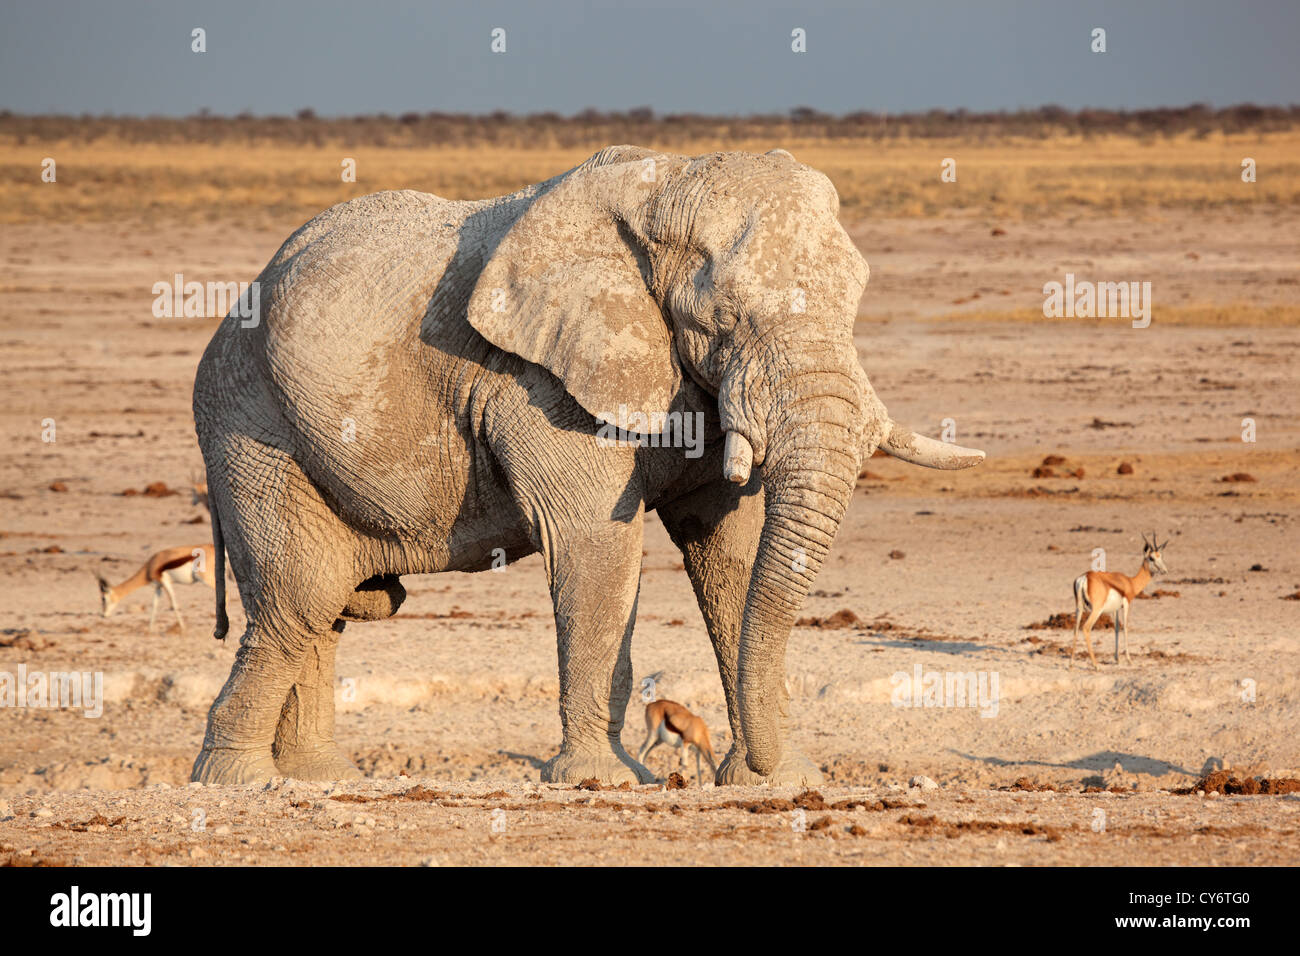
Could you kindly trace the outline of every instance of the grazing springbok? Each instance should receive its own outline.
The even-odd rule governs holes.
[[[716,777],[717,764],[705,722],[682,705],[668,700],[656,700],[646,705],[647,736],[639,751],[638,761],[644,764],[649,753],[662,742],[679,749],[679,764],[685,776],[687,751],[690,746],[695,749],[697,769],[697,783],[703,785],[700,755],[705,757]]]
[[[151,584],[155,590],[148,632],[153,631],[161,594],[165,592],[176,615],[181,631],[185,628],[172,587],[173,583],[190,584],[201,582],[215,589],[215,561],[213,544],[169,548],[153,554],[135,574],[117,586],[112,586],[101,576],[96,574],[101,594],[103,617],[110,616],[126,596]]]
[[[1072,667],[1080,630],[1080,626],[1085,610],[1089,612],[1083,631],[1088,653],[1094,668],[1098,667],[1091,642],[1091,630],[1102,613],[1110,613],[1113,619],[1116,639],[1115,660],[1119,664],[1120,636],[1122,626],[1125,659],[1131,664],[1128,645],[1128,619],[1130,604],[1149,583],[1154,575],[1168,572],[1163,559],[1163,552],[1169,542],[1157,545],[1154,531],[1149,542],[1143,533],[1144,547],[1142,565],[1138,573],[1130,577],[1121,573],[1091,571],[1076,578],[1073,585],[1076,605],[1076,618],[1069,667]]]

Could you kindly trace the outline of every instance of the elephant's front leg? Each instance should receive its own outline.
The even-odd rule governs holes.
[[[642,550],[642,514],[639,510],[629,521],[612,520],[593,527],[547,528],[543,547],[555,610],[559,658],[560,704],[563,738],[560,752],[543,766],[541,776],[544,782],[578,783],[591,777],[608,784],[653,782],[653,775],[625,751],[620,739],[632,683],[630,645],[638,597]]]
[[[285,701],[276,730],[273,752],[276,767],[283,776],[306,780],[339,780],[360,778],[362,774],[340,750],[334,740],[335,707],[334,703],[335,657],[345,621],[336,620],[332,631],[316,639],[305,653],[299,674]]]
[[[658,509],[667,531],[683,553],[683,564],[691,580],[717,658],[734,743],[716,771],[716,784],[750,785],[766,783],[801,785],[822,784],[824,776],[813,762],[786,742],[781,762],[770,776],[762,777],[747,767],[745,742],[740,718],[738,681],[740,637],[749,586],[763,524],[765,502],[757,470],[747,485],[741,487],[731,483],[715,482]],[[786,734],[787,700],[781,700],[782,734]]]

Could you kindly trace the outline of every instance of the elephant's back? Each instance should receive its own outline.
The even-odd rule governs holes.
[[[457,202],[413,190],[375,193],[330,208],[296,231],[280,248],[259,277],[268,353],[289,352],[308,344],[315,351],[326,333],[351,340],[394,331],[411,320],[411,310],[426,305],[456,252],[461,226],[476,204]]]
[[[417,348],[421,318],[445,280],[448,265],[456,253],[463,221],[475,205],[410,191],[371,194],[327,210],[292,236],[269,263],[261,279],[265,355],[272,378],[291,406],[306,386],[318,412],[349,411],[364,415],[385,415],[398,395],[413,384],[407,379],[430,360]]]
[[[261,420],[259,410],[271,405],[286,431],[275,428],[299,464],[356,525],[385,530],[431,522],[431,499],[438,494],[452,501],[463,497],[468,463],[463,456],[465,423],[448,394],[475,377],[464,369],[482,362],[485,344],[464,318],[464,307],[478,270],[464,268],[465,260],[477,261],[511,212],[501,201],[455,202],[422,192],[375,193],[331,208],[302,227],[285,242],[259,277],[261,322],[254,329],[241,328],[236,316],[228,317],[210,345],[196,378],[195,416],[231,418],[231,404],[249,407],[248,420]],[[435,336],[425,326],[431,313],[441,317]],[[205,402],[225,412],[199,411]],[[434,487],[430,474],[448,487]]]
[[[414,192],[391,192],[362,197],[324,212],[288,240],[263,272],[261,354],[275,401],[291,428],[295,456],[313,479],[334,489],[337,501],[360,523],[380,527],[402,524],[423,512],[413,477],[445,441],[442,430],[455,427],[436,406],[438,377],[446,375],[448,355],[419,341],[422,319],[432,300],[444,294],[449,264],[457,254],[465,218],[478,206]],[[407,474],[405,491],[388,486],[403,483],[400,474]]]

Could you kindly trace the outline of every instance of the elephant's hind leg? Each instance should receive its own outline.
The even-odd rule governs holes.
[[[284,704],[276,729],[273,752],[276,767],[281,775],[303,780],[338,780],[359,778],[363,775],[335,743],[335,715],[334,696],[336,652],[345,621],[337,620],[331,633],[314,639],[304,654],[301,668]]]
[[[209,464],[209,493],[218,495],[224,537],[249,622],[227,681],[209,713],[203,749],[195,763],[191,779],[208,783],[238,784],[263,781],[277,775],[328,776],[332,779],[359,774],[333,744],[333,661],[339,635],[335,625],[354,588],[357,578],[355,541],[284,452],[260,445],[238,449],[239,474],[223,474]]]
[[[335,780],[359,778],[362,774],[335,742],[335,659],[340,636],[347,621],[371,621],[391,617],[403,603],[407,593],[396,575],[377,575],[361,583],[351,594],[331,632],[315,639],[305,654],[299,675],[288,695],[277,726],[273,752],[276,768],[283,776],[311,780]]]
[[[288,695],[277,726],[273,751],[276,767],[282,775],[298,779],[335,780],[360,778],[360,772],[335,742],[335,659],[340,637],[348,621],[370,621],[388,618],[396,614],[407,594],[397,575],[376,575],[359,584],[351,594],[331,632],[315,639],[305,654],[299,675]]]

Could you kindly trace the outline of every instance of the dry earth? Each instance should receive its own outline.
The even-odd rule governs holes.
[[[827,620],[792,634],[788,663],[796,744],[825,768],[824,804],[753,806],[798,795],[784,788],[592,792],[538,785],[538,767],[559,743],[554,637],[542,566],[535,557],[493,574],[407,578],[410,598],[394,621],[348,627],[339,655],[339,738],[372,780],[334,788],[290,782],[270,789],[187,787],[207,707],[228,671],[235,646],[213,643],[211,591],[178,589],[190,630],[145,634],[149,599],[142,594],[111,619],[100,619],[92,571],[120,581],[158,548],[209,541],[210,525],[188,496],[122,496],[159,480],[180,489],[200,465],[188,406],[193,370],[213,322],[151,318],[152,284],[180,272],[199,280],[251,279],[293,225],[246,231],[233,224],[8,226],[0,236],[0,347],[0,671],[102,671],[104,715],[26,708],[0,709],[0,861],[88,863],[742,863],[1297,863],[1300,797],[1173,795],[1211,765],[1266,777],[1300,777],[1300,681],[1297,677],[1300,328],[1162,324],[1162,307],[1296,306],[1300,237],[1286,216],[1177,214],[1143,220],[1020,222],[996,238],[982,219],[874,221],[850,228],[874,269],[858,337],[866,369],[893,415],[933,434],[951,417],[959,440],[990,452],[980,470],[946,475],[874,459],[804,614]],[[663,670],[660,691],[706,717],[720,754],[729,743],[716,667],[680,558],[652,518],[633,655],[637,676]],[[1161,597],[1134,605],[1132,666],[1113,664],[1113,639],[1098,630],[1099,671],[1066,667],[1070,631],[1026,627],[1072,609],[1071,582],[1103,547],[1112,570],[1137,570],[1140,528],[1172,537]],[[991,322],[988,314],[1040,309],[1042,284],[1068,271],[1085,278],[1151,280],[1156,314],[1146,330],[1125,323]],[[895,707],[893,674],[927,672],[997,675],[997,707]],[[635,747],[644,731],[634,703],[623,741]],[[1069,792],[1008,791],[1021,778]],[[940,791],[908,790],[915,774],[933,777]],[[1258,441],[1242,443],[1242,418],[1255,419]],[[1053,453],[1057,477],[1030,476]],[[42,442],[43,420],[54,419],[57,441]]]

